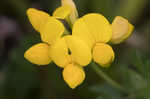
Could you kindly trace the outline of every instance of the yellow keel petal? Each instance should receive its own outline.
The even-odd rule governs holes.
[[[112,47],[107,44],[101,43],[96,43],[96,44],[93,49],[93,59],[96,63],[100,64],[100,66],[104,67],[108,67],[114,60],[114,56],[115,58],[114,53],[114,52],[112,48],[110,48]]]
[[[63,76],[64,80],[69,86],[70,87],[73,89],[80,85],[84,80],[85,78],[85,74],[83,68],[79,66],[72,64],[70,64],[66,66],[63,71]]]
[[[47,44],[43,43],[38,43],[40,44],[37,44],[28,49],[25,53],[24,56],[27,60],[34,64],[41,65],[46,65],[50,63],[51,61],[51,59],[48,54],[48,50],[49,46]]]

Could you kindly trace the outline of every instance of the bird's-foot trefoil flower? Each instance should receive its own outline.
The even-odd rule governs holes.
[[[59,39],[65,30],[65,29],[62,23],[54,18],[52,17],[48,17],[46,21],[47,21],[44,25],[40,30],[41,40],[42,38],[42,43],[37,44],[33,46],[26,51],[24,55],[26,59],[30,61],[32,63],[39,65],[46,65],[50,63],[51,61],[51,60],[48,54],[48,50],[51,44],[52,44],[58,39]]]
[[[111,46],[107,44],[110,40],[112,36],[112,29],[110,24],[106,18],[100,14],[94,13],[90,13],[92,14],[88,14],[82,17],[76,21],[73,27],[73,31],[72,35],[74,36],[74,35],[79,37],[85,41],[91,49],[93,58],[94,61],[104,67],[108,67],[110,63],[114,60],[114,52],[111,47]]]
[[[40,10],[38,10],[34,8],[29,8],[27,11],[27,15],[29,19],[30,22],[35,29],[36,31],[40,33],[41,37],[43,43],[37,44],[32,47],[26,51],[24,55],[26,59],[35,64],[40,65],[46,65],[50,63],[51,61],[50,57],[48,56],[48,52],[49,46],[62,36],[65,31],[65,27],[63,25],[57,18],[61,19],[65,19],[71,12],[71,8],[67,6],[61,6],[54,11],[53,16],[51,16],[47,13]],[[40,61],[37,61],[38,60]]]
[[[123,41],[128,38],[131,34],[133,30],[133,25],[132,25],[125,19],[119,16],[116,17],[112,24],[109,23],[109,22],[103,15],[95,13],[91,13],[84,16],[77,20],[73,26],[73,31],[72,35],[75,36],[73,35],[77,36],[85,41],[90,48],[91,48],[93,60],[101,66],[104,67],[108,67],[114,60],[115,56],[114,52],[112,48],[108,43],[110,42],[114,43],[118,43],[122,41]]]
[[[84,80],[85,78],[85,73],[83,67],[87,66],[91,61],[93,58],[93,61],[99,64],[100,66],[105,67],[109,67],[110,65],[114,60],[115,56],[114,52],[112,48],[109,44],[109,42],[112,44],[117,44],[122,42],[130,36],[134,28],[126,19],[120,16],[117,16],[114,20],[112,24],[110,24],[108,20],[102,15],[97,13],[92,13],[82,16],[84,17],[78,18],[78,13],[75,5],[73,1],[71,0],[61,0],[62,4],[62,6],[56,9],[52,15],[52,16],[42,11],[32,8],[28,9],[27,12],[28,17],[32,25],[35,29],[36,31],[40,33],[41,38],[42,42],[34,45],[25,52],[24,57],[32,63],[34,64],[41,65],[46,65],[50,63],[52,61],[58,66],[62,68],[63,68],[62,74],[65,82],[69,85],[69,87],[73,89],[80,85]],[[66,20],[72,29],[72,34],[70,34],[64,35],[67,30],[64,26],[60,19]]]
[[[83,68],[85,66],[89,64],[92,58],[91,51],[90,53],[90,49],[88,46],[84,41],[79,38],[75,36],[68,35],[63,37],[63,33],[65,32],[65,28],[62,23],[58,20],[56,19],[65,19],[68,15],[70,12],[69,13],[69,7],[67,6],[63,6],[59,8],[53,13],[53,16],[51,16],[46,13],[39,10],[37,10],[33,8],[31,8],[27,10],[27,14],[31,23],[36,30],[40,33],[41,39],[43,43],[41,43],[34,45],[25,52],[24,57],[32,63],[34,64],[41,65],[46,65],[50,63],[52,59],[59,67],[63,67],[64,69],[62,73],[65,81],[71,88],[74,88],[81,84],[84,80],[85,78],[85,74]],[[63,15],[62,11],[65,11],[65,9],[68,9],[68,10],[67,14]]]
[[[72,88],[74,88],[81,84],[85,78],[85,74],[83,68],[84,66],[88,65],[91,61],[92,57],[90,49],[86,43],[82,40],[79,38],[75,36],[71,36],[71,35],[69,36],[65,36],[60,39],[53,44],[50,49],[49,54],[54,62],[55,63],[60,67],[64,68],[63,73],[63,77],[66,83]]]

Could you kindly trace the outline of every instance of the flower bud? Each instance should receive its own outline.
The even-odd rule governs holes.
[[[111,43],[116,44],[123,42],[125,40],[131,35],[134,28],[134,26],[128,22],[129,21],[124,18],[120,16],[117,16],[112,23],[112,34]]]

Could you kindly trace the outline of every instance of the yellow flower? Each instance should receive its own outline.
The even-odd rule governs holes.
[[[104,67],[108,67],[110,63],[114,60],[114,53],[110,45],[107,44],[107,42],[109,42],[112,36],[112,29],[110,24],[106,18],[100,14],[92,13],[84,16],[77,20],[73,26],[73,31],[72,35],[75,36],[76,36],[84,40],[88,45],[91,48],[92,52],[92,56],[94,61]]]
[[[131,35],[134,28],[134,26],[128,22],[129,21],[124,18],[120,16],[119,16],[115,17],[115,18],[112,24],[112,34],[113,34],[111,39],[111,43],[116,44],[120,43],[124,41],[126,39]]]
[[[92,54],[93,60],[97,63],[101,65],[99,66],[107,67],[113,62],[115,57],[114,52],[110,45],[106,44],[109,42],[116,44],[121,42],[128,38],[131,34],[134,28],[134,26],[130,24],[127,20],[122,17],[118,16],[115,19],[111,25],[106,18],[102,15],[100,14],[92,13],[84,16],[77,20],[73,26],[73,31],[72,35],[75,36],[76,36],[84,40],[88,45],[91,49],[92,50]]]
[[[53,16],[51,16],[44,12],[33,8],[28,9],[27,14],[30,21],[34,28],[40,33],[41,39],[43,43],[40,43],[35,45],[30,48],[25,52],[24,57],[32,63],[39,65],[46,65],[50,63],[52,60],[57,65],[62,68],[63,68],[63,70],[62,74],[65,82],[73,89],[75,88],[83,82],[85,78],[85,73],[83,67],[87,66],[91,61],[92,57],[96,63],[100,64],[100,66],[104,67],[108,67],[114,60],[115,56],[114,52],[111,46],[106,43],[111,42],[115,44],[119,43],[124,40],[131,35],[132,29],[133,31],[133,26],[125,19],[121,17],[116,17],[112,24],[110,24],[106,18],[103,15],[95,13],[88,14],[76,20],[77,16],[77,11],[75,6],[72,0],[62,0],[62,6],[58,8],[54,11]],[[63,35],[66,30],[62,23],[57,19],[61,19],[70,20],[71,24],[73,24],[72,35],[63,36],[65,35]]]
[[[69,12],[66,13],[68,14],[63,15],[62,10],[63,12],[66,8],[69,11],[69,7],[65,6],[57,9],[53,14],[53,16],[51,16],[46,13],[39,10],[33,9],[35,8],[30,8],[27,12],[27,14],[31,23],[35,29],[39,32],[40,32],[41,38],[41,40],[44,42],[35,45],[30,48],[25,52],[24,57],[32,63],[34,64],[41,65],[46,65],[50,63],[52,59],[59,67],[63,67],[64,69],[62,75],[63,73],[63,77],[67,84],[72,88],[74,88],[81,84],[84,80],[85,78],[85,74],[83,68],[83,66],[85,66],[89,64],[91,60],[91,56],[92,57],[90,49],[86,43],[78,37],[69,35],[67,36],[62,37],[63,34],[65,30],[65,28],[63,25],[57,18],[64,19],[69,15]]]
[[[64,80],[65,80],[68,85],[72,88],[74,88],[81,84],[83,81],[85,77],[85,73],[84,72],[83,67],[87,65],[91,62],[92,55],[91,54],[90,48],[88,46],[84,41],[79,38],[75,36],[67,35],[69,36],[65,36],[60,39],[53,44],[50,49],[49,54],[54,62],[60,67],[64,68],[63,73]]]
[[[45,12],[32,8],[29,8],[27,11],[27,15],[33,27],[39,32],[40,32],[41,38],[43,42],[35,45],[30,48],[25,52],[24,57],[32,63],[39,65],[46,65],[50,63],[51,61],[51,59],[49,55],[48,56],[48,51],[51,44],[53,43],[62,36],[65,30],[65,29],[63,25],[57,18],[64,19],[68,16],[71,10],[71,8],[67,6],[64,6],[57,8],[53,14],[53,16],[51,16]],[[62,13],[63,12],[65,13]]]
[[[65,30],[63,24],[59,21],[52,17],[48,17],[50,18],[47,18],[47,22],[44,25],[40,30],[41,32],[42,30],[41,34],[41,38],[43,42],[44,43],[40,43],[35,45],[30,48],[25,52],[24,57],[32,63],[39,65],[46,65],[50,63],[51,61],[50,57],[48,55],[48,50],[50,45],[58,39],[60,38],[64,31]]]

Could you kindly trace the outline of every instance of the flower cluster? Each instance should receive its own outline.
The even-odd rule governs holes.
[[[71,88],[75,88],[83,82],[85,78],[85,73],[83,67],[87,66],[92,60],[97,63],[101,66],[104,67],[108,67],[113,61],[115,57],[114,52],[112,48],[108,43],[109,42],[113,44],[117,44],[120,43],[126,39],[130,36],[132,32],[134,27],[124,18],[118,15],[110,25],[109,21],[102,15],[97,13],[91,13],[78,18],[78,13],[75,5],[73,1],[71,0],[62,0],[62,5],[54,11],[53,15],[51,16],[48,14],[42,11],[32,8],[28,8],[27,13],[28,17],[32,25],[35,29],[37,31],[40,33],[42,43],[37,43],[39,44],[34,45],[25,52],[24,57],[32,63],[34,64],[41,65],[46,65],[50,63],[52,61],[58,66],[62,68],[63,68],[63,70],[62,74],[65,81]],[[66,35],[67,30],[68,31],[60,20],[66,20],[72,29],[72,33]]]

